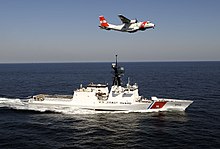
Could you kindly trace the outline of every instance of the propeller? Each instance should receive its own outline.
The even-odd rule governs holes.
[[[135,23],[139,22],[138,21],[137,18],[134,19],[136,20]]]

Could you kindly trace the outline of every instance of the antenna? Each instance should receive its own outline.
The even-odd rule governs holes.
[[[113,85],[121,86],[122,84],[121,77],[123,76],[124,72],[124,68],[123,67],[119,67],[117,63],[117,55],[115,55],[116,57],[116,63],[114,64],[113,62],[112,67],[113,71],[114,69],[113,74],[114,74],[113,79]]]
[[[130,77],[128,77],[128,85],[130,85]]]
[[[116,57],[116,68],[117,66],[117,54],[115,55]]]

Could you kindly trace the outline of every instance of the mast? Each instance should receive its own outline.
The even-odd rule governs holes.
[[[124,73],[124,68],[123,67],[119,67],[118,64],[117,59],[117,55],[115,55],[116,57],[116,63],[112,63],[112,69],[114,70],[113,73],[114,74],[113,78],[113,82],[112,86],[117,85],[117,86],[121,86],[122,84],[121,77]]]

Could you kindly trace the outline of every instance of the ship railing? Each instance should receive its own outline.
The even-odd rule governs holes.
[[[37,101],[42,101],[46,99],[44,98],[57,98],[68,99],[72,99],[73,97],[73,95],[60,95],[56,94],[52,95],[44,94],[40,94],[33,96],[33,99]]]
[[[55,94],[53,95],[45,95],[46,98],[59,98],[68,99],[72,99],[73,97],[73,95],[59,95]]]

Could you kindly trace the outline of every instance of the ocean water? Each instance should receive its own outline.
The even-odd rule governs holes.
[[[220,62],[148,62],[144,63],[119,63],[126,68],[123,80],[125,85],[129,76],[131,83],[137,83],[139,86],[139,93],[146,97],[156,96],[161,97],[193,100],[195,102],[184,112],[135,113],[94,112],[72,109],[28,109],[26,105],[21,102],[34,95],[40,93],[53,94],[72,94],[74,89],[78,88],[80,84],[85,85],[91,82],[98,83],[112,83],[111,63],[69,63],[37,64],[0,64],[0,148],[24,149],[35,148],[47,149],[55,148],[59,149],[63,148],[144,148],[156,149],[158,148],[220,148]]]

